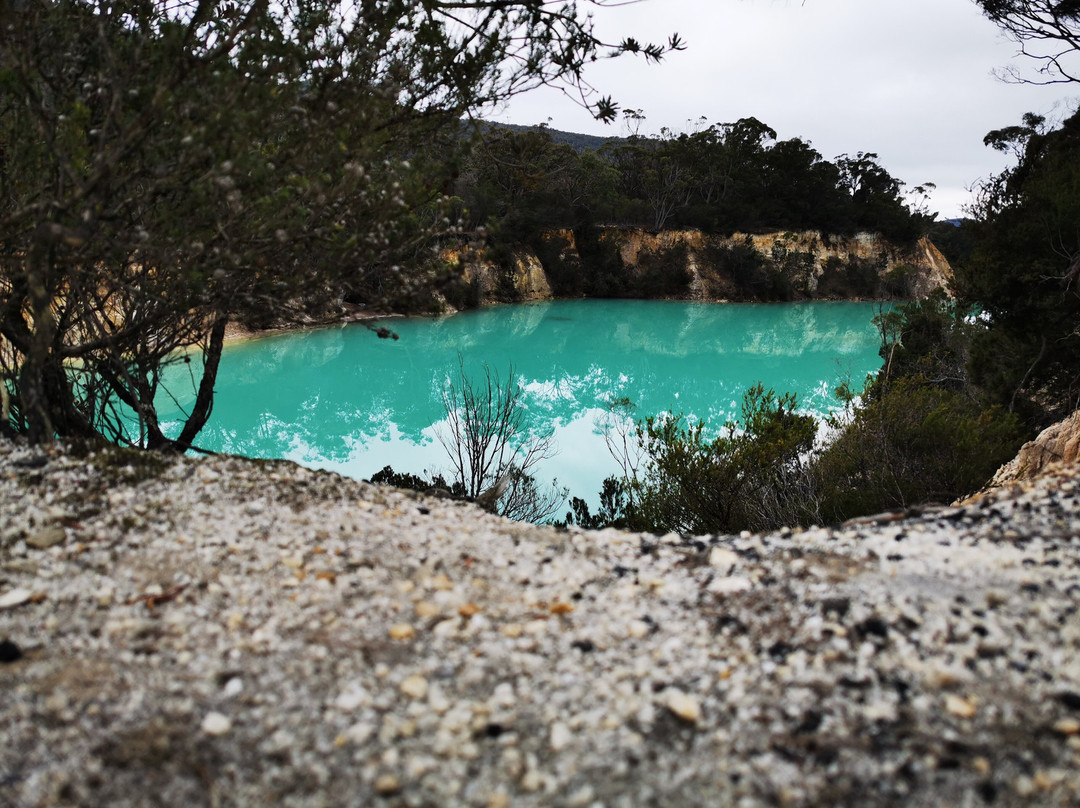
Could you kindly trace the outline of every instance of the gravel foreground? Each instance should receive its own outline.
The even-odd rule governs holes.
[[[691,539],[542,528],[505,521],[464,505],[365,484],[285,463],[225,458],[189,459],[68,446],[45,451],[0,441],[0,806],[795,806],[850,805],[943,806],[1080,805],[1080,479],[1075,465],[989,494],[969,504],[825,529]]]

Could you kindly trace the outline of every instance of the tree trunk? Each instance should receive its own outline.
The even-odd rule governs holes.
[[[195,404],[187,420],[181,433],[172,443],[171,449],[184,452],[191,447],[191,443],[207,422],[212,411],[215,383],[223,347],[227,318],[221,314],[214,322],[210,334],[210,339],[204,354],[204,367]]]
[[[20,407],[27,426],[27,436],[31,445],[51,442],[54,436],[54,427],[49,414],[49,403],[46,385],[46,370],[56,325],[52,309],[52,301],[45,281],[45,268],[48,263],[49,248],[40,242],[45,240],[41,233],[37,247],[44,255],[32,256],[27,263],[27,286],[32,322],[27,355],[19,380]]]

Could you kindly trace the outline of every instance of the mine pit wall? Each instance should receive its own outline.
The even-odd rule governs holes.
[[[945,256],[924,236],[912,247],[902,248],[870,232],[847,237],[823,235],[816,231],[751,234],[736,233],[728,237],[707,235],[697,230],[651,232],[639,229],[602,228],[598,237],[601,243],[613,244],[630,276],[639,271],[644,260],[677,249],[685,249],[685,268],[691,280],[683,299],[706,301],[755,299],[713,260],[719,251],[749,245],[762,256],[784,265],[783,271],[796,299],[883,299],[901,297],[920,300],[939,288],[948,292],[953,273]],[[479,303],[526,302],[556,298],[541,258],[533,250],[519,245],[512,250],[513,268],[486,258],[483,251],[445,250],[442,256],[449,261],[460,261],[464,281],[477,287]],[[879,281],[883,282],[893,273],[902,272],[905,294],[847,294],[826,288],[822,281],[831,268],[855,261],[875,265]],[[570,230],[557,230],[544,234],[545,241],[558,247],[559,260],[578,264],[581,272],[587,272],[579,257],[575,234]]]

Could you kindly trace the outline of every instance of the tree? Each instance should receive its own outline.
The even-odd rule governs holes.
[[[603,120],[616,116],[614,101],[593,96],[583,77],[584,66],[600,57],[636,52],[653,61],[682,44],[651,45],[629,39],[607,48],[574,3],[497,0],[395,0],[341,4],[316,0],[150,0],[136,4],[111,0],[5,3],[0,67],[0,373],[11,394],[11,425],[38,442],[58,435],[102,435],[114,441],[157,449],[187,449],[210,416],[225,327],[231,318],[254,324],[302,322],[348,300],[386,309],[417,305],[446,272],[433,261],[432,238],[449,227],[440,207],[461,138],[460,118],[542,83],[576,93]],[[188,362],[198,394],[182,425],[169,435],[156,416],[163,367],[171,362]]]
[[[1021,54],[1034,60],[1037,65],[1037,78],[1027,79],[1015,68],[1008,69],[1004,75],[1013,80],[1043,84],[1080,82],[1080,63],[1077,59],[1077,52],[1080,48],[1080,3],[1076,0],[976,0],[984,15],[1001,27],[1005,33],[1019,45]]]
[[[1034,426],[1042,426],[1080,406],[1080,237],[1076,225],[1080,218],[1080,113],[1075,113],[1057,129],[1043,133],[1029,115],[1015,137],[1008,136],[1020,155],[1018,163],[984,185],[971,210],[976,241],[971,257],[957,268],[957,286],[963,299],[982,308],[989,327],[973,340],[970,370],[975,381],[997,401],[1012,409],[1019,409]],[[992,132],[987,140],[1002,141]]]
[[[523,391],[517,382],[511,366],[505,383],[485,364],[483,382],[474,383],[465,372],[463,361],[459,359],[459,376],[457,382],[449,378],[443,392],[443,402],[447,417],[446,426],[437,434],[450,459],[450,474],[453,487],[465,496],[500,514],[519,521],[540,522],[555,514],[568,493],[554,482],[548,490],[541,490],[533,474],[538,464],[552,455],[554,450],[551,431],[536,433],[530,429],[523,399]]]

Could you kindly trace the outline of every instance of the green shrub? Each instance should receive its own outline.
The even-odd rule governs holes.
[[[829,522],[929,502],[948,503],[978,490],[1017,450],[1026,436],[1019,418],[999,407],[983,408],[959,391],[937,387],[918,374],[869,388],[864,405],[855,409],[843,430],[815,459],[811,471],[822,520]]]
[[[758,384],[744,395],[740,421],[725,424],[725,434],[709,440],[702,423],[688,424],[682,416],[647,419],[637,430],[647,458],[641,478],[631,481],[626,515],[629,528],[659,532],[674,531],[699,534],[762,530],[793,522],[800,507],[804,458],[812,447],[816,430],[815,418],[796,413],[797,400],[793,394],[778,395]]]

